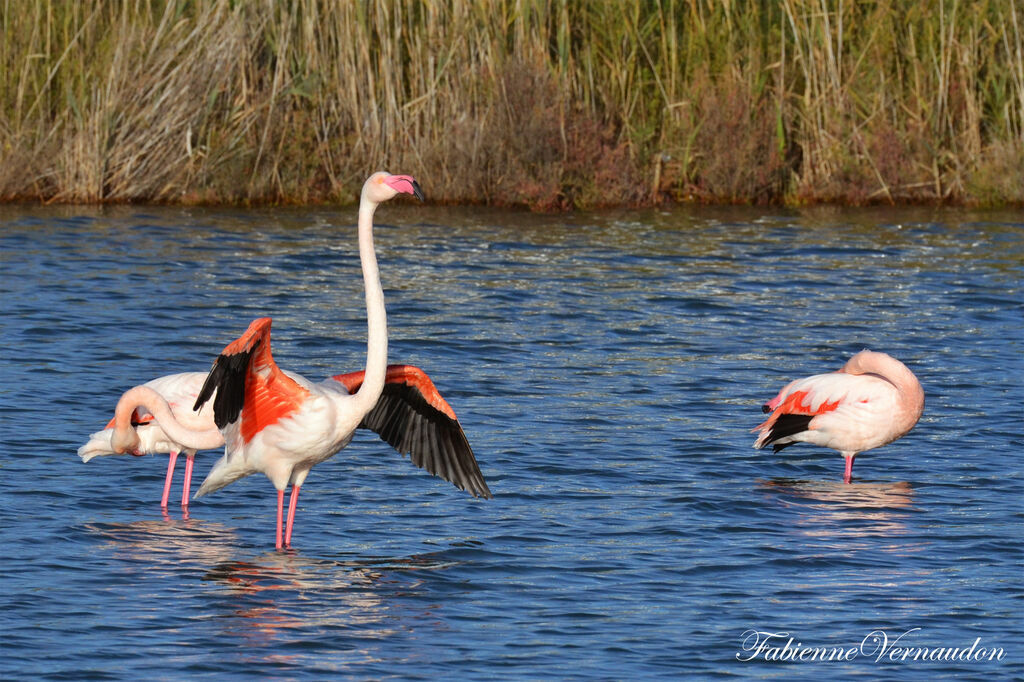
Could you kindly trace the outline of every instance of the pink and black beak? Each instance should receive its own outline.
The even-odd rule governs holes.
[[[392,175],[384,181],[397,192],[401,193],[412,194],[422,202],[425,201],[425,197],[420,186],[416,180],[410,176],[406,175]]]
[[[425,197],[420,186],[417,181],[413,178],[412,183],[413,194],[419,201],[423,202],[425,201]]]

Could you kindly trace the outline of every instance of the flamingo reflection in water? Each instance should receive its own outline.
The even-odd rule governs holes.
[[[427,612],[418,609],[437,609],[431,600],[426,607],[417,596],[424,582],[418,575],[423,571],[443,570],[457,563],[443,559],[443,552],[401,558],[340,560],[312,559],[293,553],[272,552],[250,561],[228,561],[215,565],[202,576],[202,581],[222,585],[227,591],[229,610],[222,620],[225,636],[243,639],[246,645],[232,650],[250,652],[265,645],[269,651],[260,660],[283,662],[293,660],[292,655],[279,653],[278,638],[289,631],[330,630],[358,631],[360,639],[386,639],[403,631],[410,616],[418,622],[428,622]],[[366,662],[357,651],[345,652],[345,663]],[[305,595],[316,594],[315,609]]]
[[[789,526],[795,532],[802,536],[835,540],[837,547],[852,550],[851,541],[858,538],[890,537],[894,539],[893,550],[915,552],[920,549],[918,543],[904,542],[897,539],[911,533],[906,522],[913,510],[915,491],[909,482],[881,483],[860,483],[855,486],[836,481],[805,481],[789,479],[774,479],[767,481],[758,481],[759,488],[770,495],[770,499],[781,507],[797,510],[798,514]]]

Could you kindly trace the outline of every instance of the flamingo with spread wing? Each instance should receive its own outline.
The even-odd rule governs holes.
[[[278,490],[276,548],[290,546],[299,491],[312,467],[334,455],[349,443],[355,430],[362,424],[377,431],[398,449],[410,448],[413,461],[475,496],[490,498],[491,494],[452,410],[421,371],[395,370],[388,389],[386,310],[373,241],[373,216],[377,205],[401,193],[423,198],[419,185],[411,176],[374,173],[363,186],[358,216],[358,243],[364,281],[368,328],[366,369],[361,372],[315,383],[293,373],[282,371],[272,358],[270,340],[271,318],[257,318],[240,338],[229,344],[217,358],[194,406],[199,411],[209,400],[213,405],[214,422],[224,436],[226,449],[196,493],[196,497],[209,494],[242,477],[262,471]],[[284,489],[292,485],[285,528],[282,538]]]
[[[207,377],[204,372],[187,372],[158,378],[125,392],[117,404],[114,417],[103,430],[92,434],[88,442],[77,450],[84,463],[97,456],[121,454],[141,455],[168,453],[169,459],[160,507],[167,508],[176,459],[181,452],[187,456],[180,504],[187,508],[196,450],[220,448],[225,442],[214,421],[212,404],[208,402],[198,412],[191,409]],[[410,365],[388,365],[381,399],[359,426],[375,432],[402,454],[409,454],[414,464],[431,472],[443,471],[449,461],[467,461],[473,458],[472,451],[452,408],[440,395],[429,376],[420,368]],[[362,383],[365,370],[333,376],[350,393],[356,392]],[[167,432],[174,433],[181,441],[173,439]]]

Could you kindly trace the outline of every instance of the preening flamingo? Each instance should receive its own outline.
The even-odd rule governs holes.
[[[772,415],[752,431],[760,432],[753,446],[759,449],[771,443],[775,452],[798,442],[807,442],[838,450],[845,459],[844,483],[851,483],[854,459],[858,453],[890,443],[908,433],[918,421],[923,411],[924,397],[923,389],[915,376],[903,363],[884,353],[865,350],[855,354],[839,371],[794,380],[782,389],[778,395],[762,407],[763,411]]]
[[[252,473],[263,472],[278,490],[276,547],[290,546],[299,491],[312,466],[333,456],[349,442],[360,424],[379,431],[386,440],[398,439],[400,449],[405,444],[431,454],[413,454],[411,459],[475,496],[492,497],[451,409],[430,383],[413,376],[400,382],[403,387],[387,391],[387,341],[386,312],[373,241],[373,216],[377,206],[402,192],[424,199],[418,183],[411,176],[374,173],[363,185],[358,215],[358,243],[364,281],[368,331],[366,370],[315,384],[298,375],[281,371],[272,358],[270,342],[271,318],[257,318],[240,338],[229,344],[217,358],[194,406],[198,409],[212,398],[215,422],[224,435],[226,450],[195,494],[198,498]],[[290,483],[292,487],[285,532],[282,540],[283,492]],[[409,437],[399,433],[402,418],[414,431]],[[450,419],[461,438],[452,439],[453,425],[439,420],[438,413]],[[422,429],[425,424],[444,425],[431,431]],[[410,410],[421,415],[409,420]]]
[[[207,376],[204,372],[187,372],[160,377],[125,392],[119,400],[113,417],[104,430],[92,434],[88,442],[77,450],[84,463],[97,456],[129,453],[138,456],[146,454],[170,453],[161,502],[162,509],[167,507],[176,460],[180,452],[185,452],[186,461],[181,502],[183,507],[188,505],[196,450],[222,447],[224,441],[213,420],[212,408],[205,408],[197,412],[191,409]]]

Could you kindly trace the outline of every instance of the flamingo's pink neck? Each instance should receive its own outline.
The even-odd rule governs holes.
[[[898,435],[906,434],[917,422],[923,412],[925,398],[922,386],[911,370],[897,359],[884,353],[863,350],[852,357],[841,370],[847,373],[860,375],[871,374],[890,382],[900,394],[899,408],[894,418]]]
[[[187,449],[198,450],[216,448],[224,444],[224,438],[216,428],[204,431],[193,431],[180,424],[174,416],[165,398],[152,388],[142,384],[126,391],[119,400],[115,410],[114,431],[111,437],[111,447],[116,453],[136,452],[140,443],[139,437],[131,422],[131,418],[137,407],[144,407],[153,415],[160,427],[169,438]]]
[[[366,368],[363,382],[355,395],[363,415],[375,406],[383,389],[386,375],[388,338],[387,331],[386,311],[373,238],[373,217],[377,203],[367,198],[364,193],[360,204],[358,222],[358,243],[364,281],[368,331]]]

